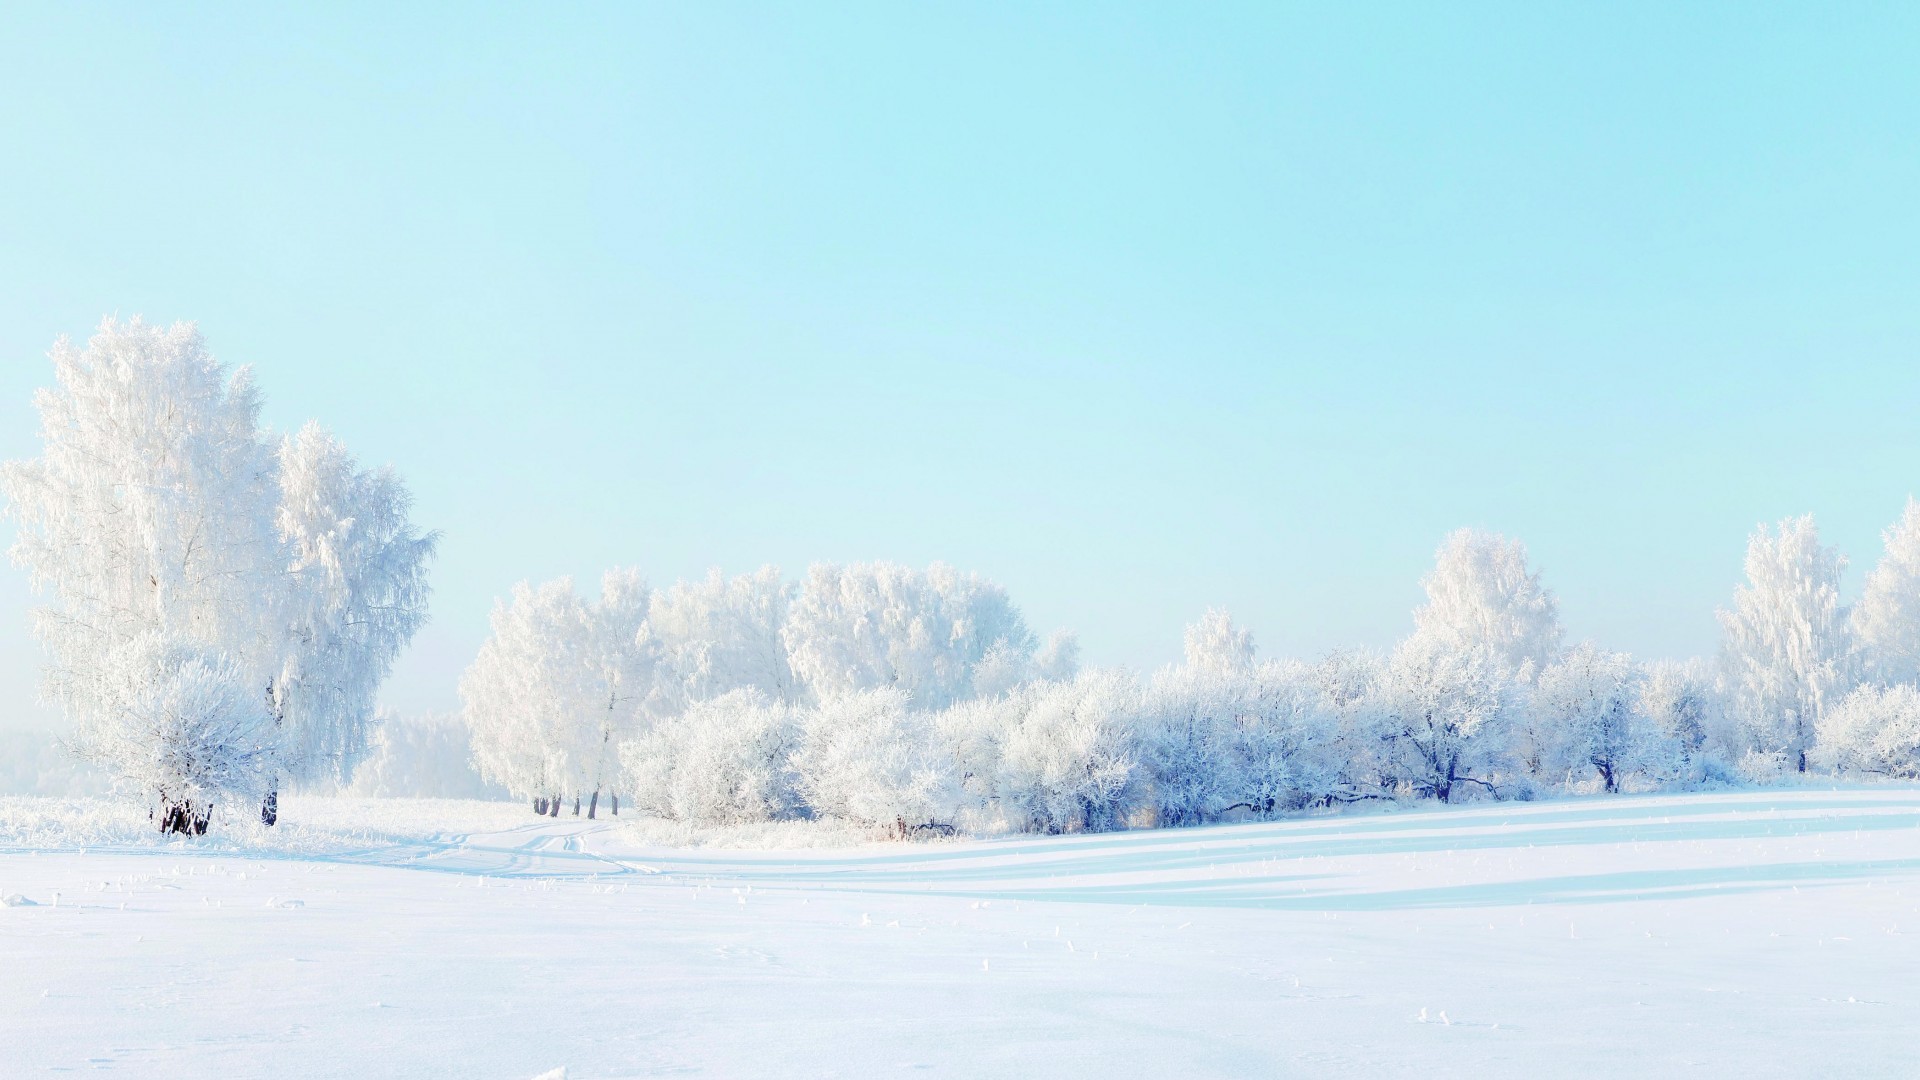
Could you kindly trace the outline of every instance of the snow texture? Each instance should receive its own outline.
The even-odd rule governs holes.
[[[284,824],[165,842],[111,804],[0,799],[0,897],[0,955],[0,1050],[8,1076],[95,1068],[151,1076],[419,1077],[864,1076],[1032,1077],[1903,1075],[1919,1025],[1920,788],[1885,786],[1420,807],[1188,829],[767,851],[661,847],[626,820],[530,819],[520,804],[290,799]]]

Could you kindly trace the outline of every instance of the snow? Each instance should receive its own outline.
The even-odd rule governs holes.
[[[144,818],[100,802],[0,799],[0,895],[32,902],[0,908],[0,1074],[107,1068],[138,1075],[322,1077],[959,1076],[1901,1076],[1920,1015],[1920,787],[1890,786],[1425,807],[1202,828],[971,841],[762,848],[767,832],[679,834],[704,846],[667,846],[647,822],[535,818],[520,804],[289,798],[273,831],[217,821],[221,835],[171,843],[141,831]]]

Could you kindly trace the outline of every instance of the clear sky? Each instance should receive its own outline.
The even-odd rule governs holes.
[[[36,452],[30,396],[57,335],[84,336],[105,313],[197,321],[222,359],[254,365],[276,427],[317,418],[411,482],[421,523],[444,530],[432,624],[404,659],[387,696],[402,709],[448,707],[495,598],[517,581],[637,563],[656,581],[775,562],[796,573],[815,560],[947,561],[1002,581],[1039,629],[1078,628],[1090,661],[1147,666],[1175,657],[1182,625],[1210,605],[1227,605],[1272,654],[1389,643],[1408,629],[1419,578],[1444,532],[1471,523],[1522,537],[1560,598],[1569,633],[1652,656],[1708,653],[1754,523],[1810,510],[1862,570],[1920,477],[1920,6],[1526,4],[1405,4],[442,6],[13,5],[0,15],[0,457]],[[36,717],[24,575],[0,571],[0,720]]]

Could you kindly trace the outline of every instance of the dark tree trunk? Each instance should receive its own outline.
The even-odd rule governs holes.
[[[611,803],[611,812],[613,816],[617,816],[619,812],[619,800],[617,794],[610,795]]]
[[[175,804],[166,802],[163,795],[159,821],[160,830],[163,834],[204,835],[207,829],[212,806],[196,806],[190,801]]]
[[[579,817],[581,813],[581,798],[577,793],[573,807],[573,816]]]
[[[261,811],[261,819],[264,825],[271,826],[277,824],[277,790],[270,790],[263,801]]]
[[[596,816],[597,807],[600,795],[597,789],[591,797],[586,816],[590,820],[594,820]]]
[[[559,814],[561,802],[560,796],[556,795],[549,801],[548,808],[548,816],[557,818]]]
[[[533,810],[537,816],[545,816],[547,808],[547,800],[543,797],[536,797],[532,800]]]

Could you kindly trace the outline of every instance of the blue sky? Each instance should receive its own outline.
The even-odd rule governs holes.
[[[219,356],[255,367],[277,427],[319,417],[370,462],[393,462],[412,483],[420,521],[445,531],[433,623],[402,663],[388,697],[404,709],[448,706],[492,601],[515,581],[637,563],[654,579],[826,560],[947,561],[1001,580],[1039,628],[1077,627],[1091,661],[1152,666],[1176,655],[1182,623],[1224,604],[1275,654],[1390,643],[1407,629],[1421,574],[1444,531],[1472,523],[1522,537],[1561,599],[1570,634],[1657,656],[1708,652],[1753,524],[1811,510],[1862,571],[1920,476],[1920,208],[1920,9],[1890,5],[1528,5],[1288,5],[460,6],[15,7],[0,17],[0,457],[35,452],[31,395],[56,335],[83,336],[106,313],[199,321]],[[24,576],[0,572],[0,714],[35,717]]]

